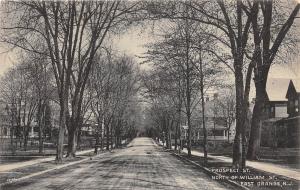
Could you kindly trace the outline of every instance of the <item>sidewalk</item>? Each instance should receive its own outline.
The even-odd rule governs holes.
[[[266,163],[265,162],[249,161],[247,159],[246,165],[255,169],[256,169],[270,173],[272,173],[278,175],[285,176],[292,179],[300,180],[300,172],[290,169],[282,167],[282,166],[276,164]],[[228,163],[231,163],[233,159],[225,156],[213,156],[208,154],[208,157],[211,158],[218,159]],[[195,150],[192,150],[192,155],[199,156],[203,157],[204,155],[203,153]],[[181,152],[187,153],[187,149],[186,148]]]
[[[52,157],[48,157],[39,159],[35,159],[33,160],[20,162],[7,164],[0,165],[0,173],[3,172],[7,172],[11,170],[16,169],[23,167],[32,165],[37,164],[43,162],[51,161],[55,160],[55,156],[50,156]],[[75,155],[81,155],[95,151],[93,150],[95,149],[90,149],[88,150],[80,151]]]
[[[286,177],[300,181],[300,172],[293,170],[294,169],[289,169],[277,164],[265,163],[266,162],[251,161],[247,160],[246,163],[246,165],[255,169],[270,173],[277,175],[285,176]],[[224,156],[215,156],[208,154],[208,158],[218,159],[225,162],[230,163],[232,162],[232,158]],[[191,153],[196,156],[204,157],[204,154],[201,152],[196,150],[192,150]],[[186,148],[185,148],[180,152],[188,153]],[[158,144],[163,145],[160,141]],[[173,151],[174,150],[174,146],[172,146]]]

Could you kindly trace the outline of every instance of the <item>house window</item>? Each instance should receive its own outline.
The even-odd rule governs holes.
[[[299,102],[298,101],[296,98],[295,103],[295,107],[298,107]]]

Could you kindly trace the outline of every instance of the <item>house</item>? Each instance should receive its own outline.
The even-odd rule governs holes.
[[[230,128],[230,130],[228,130],[229,126],[227,121],[228,119],[224,112],[220,109],[219,104],[218,98],[215,93],[215,95],[214,99],[205,103],[205,108],[206,126],[208,134],[208,140],[227,140],[231,140],[234,138],[235,130],[235,121],[232,121]]]
[[[85,136],[91,136],[95,134],[95,126],[92,126],[96,124],[91,123],[85,123],[87,124],[83,124],[81,128],[81,134]]]
[[[299,147],[299,137],[300,117],[299,113],[300,89],[300,79],[271,78],[269,78],[266,85],[267,96],[263,118],[261,130],[261,146],[270,147]]]
[[[20,110],[20,106],[17,108],[8,103],[4,102],[5,101],[0,101],[0,138],[11,138],[11,137],[15,138],[19,136],[19,137],[23,135],[25,127],[28,127],[26,124],[28,123],[28,113],[27,109],[22,109],[24,108],[23,104],[21,108],[22,108],[21,117],[16,117],[17,113],[19,108]],[[29,133],[28,132],[28,137],[33,139],[34,138],[38,138],[39,134],[39,130],[40,130],[38,125],[37,114],[33,112],[33,115],[29,128],[27,128]],[[45,137],[49,137],[51,132],[54,128],[55,127],[51,127],[53,122],[54,121],[48,121],[52,123],[48,126],[49,127],[44,128],[44,132]],[[59,111],[55,112],[50,113],[54,113],[56,114],[60,112]],[[52,115],[50,119],[53,119]],[[25,113],[25,118],[24,116]]]
[[[10,133],[11,131],[10,132],[11,127],[10,127],[11,125],[10,118],[5,112],[4,114],[1,110],[0,117],[0,138],[8,138],[10,137]]]
[[[207,140],[210,141],[230,141],[230,142],[234,139],[235,131],[235,121],[232,117],[230,121],[229,119],[225,112],[220,107],[220,100],[218,99],[218,95],[216,92],[213,99],[206,98],[205,107],[205,121],[207,133]],[[199,105],[199,107],[196,113],[192,119],[193,130],[192,135],[192,139],[197,140],[202,140],[203,138],[203,127],[202,122],[203,120],[201,112],[201,105]]]
[[[295,79],[297,80],[290,80],[289,86],[286,95],[287,100],[288,98],[288,110],[287,108],[288,117],[291,118],[299,117],[300,115],[300,111],[299,113],[300,107],[300,103],[299,105],[300,97],[300,79]]]
[[[286,93],[289,85],[290,79],[284,78],[268,78],[266,86],[266,90],[267,96],[265,102],[265,104],[262,121],[261,134],[261,146],[270,147],[277,146],[276,140],[277,139],[273,137],[276,135],[276,122],[288,116],[287,111],[287,103],[288,101],[286,97]]]
[[[6,104],[1,101],[0,102],[0,138],[10,138],[11,132],[11,116],[8,114]]]
[[[299,103],[300,99],[300,78],[298,79],[290,80],[288,87],[288,89],[285,96],[288,100],[287,107],[287,111],[288,117],[282,119],[277,122],[276,125],[278,129],[277,134],[281,134],[277,137],[279,147],[289,147],[293,148],[296,147],[300,147],[300,140],[299,142],[300,134],[300,112],[299,114],[300,107]]]
[[[282,78],[268,78],[266,86],[267,98],[265,106],[265,119],[268,120],[279,120],[279,119],[287,117],[287,100],[285,96],[288,88],[288,86],[290,79]]]

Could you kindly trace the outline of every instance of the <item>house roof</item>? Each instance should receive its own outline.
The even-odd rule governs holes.
[[[295,79],[290,80],[289,86],[287,91],[286,94],[286,98],[288,98],[288,97],[291,92],[292,89],[294,93],[295,90],[296,93],[300,93],[300,78],[297,78]]]
[[[297,93],[300,93],[300,78],[297,78],[292,80],[294,86]]]
[[[287,101],[287,99],[285,98],[287,90],[289,85],[290,79],[284,78],[268,78],[266,86],[266,91],[270,102],[271,101]]]

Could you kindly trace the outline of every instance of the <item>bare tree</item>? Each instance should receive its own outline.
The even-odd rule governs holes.
[[[121,140],[121,134],[124,126],[122,124],[124,120],[124,112],[132,105],[130,103],[137,92],[138,70],[131,58],[127,56],[119,56],[111,50],[108,50],[102,54],[99,54],[99,62],[96,62],[93,66],[93,71],[90,80],[89,90],[92,96],[91,107],[93,113],[97,121],[95,137],[96,138],[95,153],[97,153],[100,138],[101,136],[101,150],[104,146],[104,134],[106,134],[106,148],[109,149],[109,145],[113,143],[113,137],[115,140],[115,145],[119,147]]]
[[[171,85],[173,89],[165,88],[170,92],[174,91],[177,97],[168,96],[176,100],[179,121],[181,117],[179,113],[184,112],[188,122],[188,126],[192,126],[191,121],[192,113],[199,104],[202,98],[202,114],[205,114],[204,107],[205,108],[204,95],[208,89],[216,85],[217,79],[217,74],[221,71],[217,64],[220,60],[221,56],[215,56],[214,45],[214,39],[205,33],[208,28],[203,27],[193,20],[176,20],[170,22],[171,27],[168,27],[166,31],[163,34],[163,39],[160,41],[149,46],[150,50],[147,53],[149,62],[154,62],[155,67],[160,70],[155,72],[164,72],[166,76],[161,78],[161,80],[173,80],[177,82],[177,84],[173,84],[169,82],[167,86]],[[204,133],[204,151],[207,158],[206,143],[206,135],[205,120],[203,120],[202,125]],[[188,152],[191,153],[191,137],[192,129],[188,131]],[[186,9],[184,14],[193,14]],[[175,134],[179,132],[179,127],[176,128]],[[200,91],[200,99],[198,94]],[[201,116],[205,119],[205,115]],[[186,109],[183,112],[182,108]],[[187,51],[189,52],[187,56]],[[175,135],[176,140],[177,135]]]
[[[245,153],[246,147],[244,135],[244,123],[246,115],[246,104],[249,94],[251,75],[244,78],[244,68],[247,67],[245,60],[244,62],[245,50],[247,45],[251,21],[250,17],[243,17],[244,14],[243,9],[244,5],[242,1],[237,1],[225,2],[220,0],[218,1],[185,1],[178,3],[167,2],[162,6],[157,6],[157,2],[152,2],[148,7],[150,12],[155,19],[165,18],[174,19],[186,20],[186,19],[195,21],[201,24],[210,26],[212,32],[208,32],[208,34],[218,40],[221,45],[220,47],[224,47],[229,48],[230,53],[225,50],[219,53],[215,51],[215,56],[220,57],[219,61],[227,66],[234,72],[236,92],[236,117],[237,121],[236,130],[236,134],[233,149],[233,165],[236,167],[245,167]],[[191,14],[185,14],[186,7],[189,7]],[[223,59],[221,54],[230,56],[229,58]],[[232,63],[228,62],[231,58]]]
[[[227,130],[228,142],[230,142],[230,132],[235,121],[235,104],[234,91],[233,87],[228,87],[230,88],[226,88],[222,91],[222,95],[218,98],[216,100],[216,109],[223,115],[226,125]]]
[[[31,123],[34,117],[35,112],[37,105],[37,103],[33,87],[33,81],[28,76],[28,72],[29,68],[22,66],[24,65],[19,65],[15,67],[10,69],[4,76],[2,80],[1,89],[2,87],[1,93],[1,97],[3,102],[7,103],[7,109],[11,116],[12,130],[11,128],[12,135],[15,135],[17,137],[21,148],[22,140],[24,143],[24,147],[26,151],[27,146],[28,132]],[[16,145],[17,147],[17,140]]]
[[[42,153],[42,132],[44,128],[41,121],[44,116],[45,103],[50,100],[51,94],[50,82],[52,76],[43,59],[37,58],[34,59],[25,55],[24,59],[23,57],[24,62],[10,69],[8,73],[7,72],[2,80],[1,88],[2,88],[1,98],[6,104],[14,107],[16,112],[13,123],[16,123],[17,127],[17,133],[20,138],[22,137],[19,142],[23,141],[23,145],[25,150],[27,149],[28,139],[32,121],[37,117],[39,128],[39,141],[40,153]]]
[[[253,42],[255,49],[252,56],[252,64],[254,75],[254,81],[256,93],[255,102],[251,124],[251,130],[247,157],[250,159],[257,159],[260,146],[260,127],[264,108],[264,104],[267,98],[266,89],[266,84],[270,68],[279,51],[281,46],[288,45],[295,47],[295,43],[288,44],[291,39],[286,40],[288,33],[292,27],[300,9],[300,3],[297,2],[290,14],[284,8],[280,7],[280,2],[266,1],[254,1],[252,8],[253,12],[247,9],[245,11],[251,19],[253,31]],[[281,15],[284,19],[277,16]]]
[[[75,156],[76,146],[76,136],[78,132],[78,124],[80,119],[82,106],[82,99],[90,70],[96,53],[101,46],[109,31],[120,23],[127,20],[124,16],[132,13],[136,8],[138,2],[126,4],[120,1],[76,2],[60,2],[54,1],[44,2],[31,1],[33,2],[16,2],[8,3],[8,12],[14,15],[21,15],[20,20],[16,21],[16,26],[8,27],[3,27],[6,31],[16,31],[10,35],[3,37],[2,41],[32,52],[47,55],[51,62],[56,82],[59,97],[60,109],[60,126],[57,151],[57,160],[61,162],[63,154],[63,142],[66,123],[68,117],[69,142],[68,153],[69,156]],[[32,46],[32,41],[38,41],[46,47],[47,51],[40,52],[39,48]],[[72,113],[68,112],[68,103],[70,99]],[[12,10],[9,5],[12,5]]]

